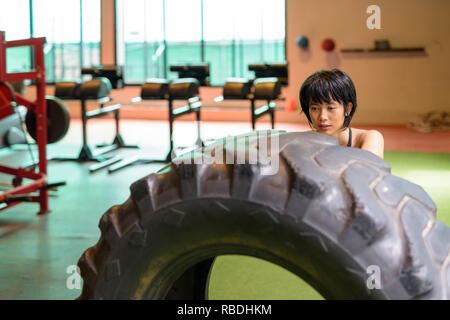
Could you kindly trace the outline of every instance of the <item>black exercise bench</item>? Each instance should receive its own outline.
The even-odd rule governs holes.
[[[274,129],[275,119],[275,111],[276,107],[275,100],[279,99],[281,92],[281,84],[278,78],[274,77],[270,77],[266,78],[258,78],[252,81],[247,79],[239,78],[229,78],[223,88],[223,92],[222,96],[217,97],[213,100],[216,102],[220,102],[224,100],[250,100],[252,129],[255,130],[256,121],[258,119],[266,114],[270,114],[272,130]],[[260,107],[256,108],[256,101],[260,100],[268,101],[266,102],[268,103]]]
[[[89,170],[92,172],[98,170],[121,160],[119,156],[113,157],[104,157],[103,155],[119,148],[138,148],[134,145],[126,145],[119,131],[119,122],[120,118],[119,113],[121,107],[120,103],[106,106],[105,105],[113,100],[109,95],[112,89],[110,81],[106,78],[102,77],[81,83],[69,81],[59,82],[55,84],[55,96],[61,99],[79,100],[81,104],[82,134],[82,146],[80,151],[78,157],[52,157],[51,160],[73,160],[82,162],[85,161],[98,161],[99,163],[90,167]],[[114,114],[115,124],[115,136],[113,142],[108,145],[102,145],[100,149],[93,152],[88,144],[87,137],[87,124],[88,120],[105,116],[110,114]],[[90,100],[95,100],[100,107],[87,112],[87,102]]]
[[[194,78],[182,78],[171,81],[164,79],[150,79],[145,83],[141,85],[141,93],[140,97],[133,98],[131,101],[135,103],[144,100],[163,100],[168,101],[169,135],[169,151],[165,158],[161,159],[151,159],[137,155],[123,160],[109,167],[107,171],[114,172],[126,166],[136,163],[167,163],[171,162],[174,156],[173,126],[176,119],[187,114],[196,113],[197,131],[197,136],[196,145],[200,147],[203,145],[200,135],[200,114],[202,103],[200,97],[198,96],[200,84],[198,80]],[[174,108],[174,101],[181,100],[187,101],[187,105]]]

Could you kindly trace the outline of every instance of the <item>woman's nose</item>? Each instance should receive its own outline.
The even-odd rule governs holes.
[[[323,110],[321,111],[319,116],[320,120],[326,120],[327,118],[327,114],[326,110]]]

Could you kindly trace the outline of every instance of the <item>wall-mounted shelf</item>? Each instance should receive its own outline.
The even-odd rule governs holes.
[[[411,48],[394,48],[382,50],[372,49],[365,49],[355,48],[351,49],[349,48],[339,50],[343,53],[382,53],[403,52],[425,52],[425,48],[421,47],[415,47]]]

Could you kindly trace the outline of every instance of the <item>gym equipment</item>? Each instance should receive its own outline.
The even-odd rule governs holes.
[[[257,119],[268,113],[271,119],[271,126],[274,130],[275,118],[275,111],[276,105],[274,100],[278,99],[281,93],[281,83],[278,78],[271,77],[269,78],[258,78],[253,81],[253,83],[249,80],[241,78],[228,78],[223,88],[223,95],[215,98],[214,102],[220,102],[224,100],[250,100],[251,110],[251,119],[252,129],[255,130],[256,123]],[[256,101],[261,100],[267,101],[267,104],[256,109]]]
[[[32,159],[32,163],[22,166],[26,168],[36,167],[36,165],[32,150],[24,128],[26,126],[27,131],[36,142],[37,140],[36,122],[37,123],[35,108],[31,105],[29,109],[21,105],[17,106],[16,96],[9,82],[0,82],[0,102],[1,100],[0,112],[5,117],[0,120],[0,148],[7,147],[17,144],[24,144],[28,145],[28,150]],[[66,134],[70,125],[70,116],[67,108],[62,101],[54,97],[45,97],[46,107],[47,144],[56,142],[62,139]],[[25,101],[21,95],[17,94],[20,100]],[[23,83],[23,81],[16,81],[16,83]]]
[[[55,96],[61,99],[66,99],[79,100],[81,105],[82,129],[82,146],[80,151],[78,157],[52,157],[51,160],[55,160],[62,161],[66,160],[85,161],[96,161],[100,163],[93,165],[89,168],[90,172],[96,171],[121,160],[120,156],[108,157],[103,155],[119,148],[137,148],[137,146],[125,144],[123,139],[119,131],[119,111],[122,105],[116,104],[105,106],[105,104],[113,100],[109,97],[112,87],[110,81],[103,77],[81,83],[64,81],[56,83],[55,88]],[[87,137],[87,122],[89,119],[101,117],[110,114],[114,114],[115,124],[115,136],[111,145],[103,145],[99,150],[93,151],[88,144]],[[89,100],[95,100],[99,106],[98,108],[88,111],[86,105]]]
[[[122,66],[112,65],[101,65],[93,67],[85,68],[81,68],[81,75],[91,75],[92,79],[99,78],[107,78],[111,84],[113,89],[120,89],[124,87],[123,70]]]
[[[50,97],[46,96],[47,112],[47,144],[54,143],[60,140],[65,136],[68,131],[70,124],[70,115],[64,103],[59,99],[54,97]],[[35,140],[37,140],[36,125],[36,113],[30,110],[26,113],[25,122],[27,130],[31,137]]]
[[[14,92],[12,87],[9,83],[5,82],[0,82],[0,119],[12,115],[14,112],[12,105],[11,107],[11,102],[15,102],[15,97]]]
[[[242,254],[264,259],[281,266],[299,276],[327,299],[449,299],[450,284],[448,258],[450,246],[450,228],[436,219],[436,205],[421,187],[391,174],[389,164],[368,151],[340,146],[337,140],[329,136],[313,132],[299,132],[289,133],[271,130],[261,133],[267,140],[257,139],[254,133],[221,139],[206,148],[222,151],[222,157],[239,158],[239,151],[246,150],[246,164],[209,162],[212,152],[198,150],[133,183],[129,199],[122,204],[113,206],[101,217],[99,224],[101,235],[96,245],[87,249],[78,261],[84,283],[80,299],[207,299],[209,273],[215,257],[227,254]],[[264,157],[259,157],[257,163],[251,164],[247,160],[260,152],[263,142],[279,147],[271,149],[270,158],[279,163],[279,170],[268,176]],[[380,289],[369,289],[376,266],[379,271]],[[207,159],[198,165],[195,160],[202,156]]]
[[[309,45],[309,41],[307,37],[303,36],[300,36],[296,38],[296,42],[297,46],[298,46],[302,49],[307,49]]]
[[[30,136],[37,142],[36,119],[36,113],[23,106],[17,106],[15,109],[15,113],[0,120],[0,148],[7,147],[17,144],[28,144],[25,131],[23,129],[23,124],[25,124],[26,129]],[[45,99],[47,104],[47,144],[55,143],[63,138],[68,131],[70,124],[70,116],[66,106],[62,101],[54,97],[47,96]]]
[[[27,110],[24,106],[20,106],[16,108],[16,112],[13,114],[0,119],[0,148],[6,147],[10,146],[14,144],[21,144],[27,143],[25,134],[24,134],[22,126],[22,122],[26,115]]]
[[[278,78],[282,86],[288,86],[288,63],[278,63],[276,64],[250,64],[247,69],[254,72],[256,78],[265,78],[274,77]]]
[[[22,119],[24,119],[26,112],[26,108],[24,107],[14,110],[13,104],[15,104],[15,98],[13,89],[11,85],[7,82],[0,82],[0,148],[4,147],[9,146],[15,143],[25,143],[26,141],[25,136],[22,129]]]
[[[18,93],[22,95],[24,95],[26,90],[26,85],[24,80],[17,80],[19,81],[15,81],[7,82],[10,84],[13,89],[13,91]]]
[[[332,39],[328,38],[327,38],[322,41],[322,49],[327,52],[329,52],[333,51],[335,47],[335,43]]]
[[[0,211],[4,210],[25,201],[34,202],[38,202],[40,207],[38,215],[49,212],[49,205],[48,189],[50,185],[47,181],[47,160],[46,155],[47,135],[47,131],[40,128],[47,128],[47,115],[45,95],[45,89],[46,85],[45,76],[45,62],[43,50],[45,42],[45,38],[33,38],[22,40],[6,41],[4,32],[0,30],[0,93],[0,119],[4,119],[14,113],[13,106],[16,103],[23,106],[37,114],[35,126],[38,128],[36,135],[39,157],[38,168],[29,169],[23,168],[13,168],[8,166],[0,165],[0,172],[6,174],[13,175],[15,180],[20,180],[24,178],[34,180],[33,182],[23,185],[19,183],[12,189],[4,192],[0,194]],[[34,60],[32,64],[35,68],[29,72],[13,73],[7,73],[6,64],[6,52],[7,48],[18,47],[22,47],[29,46],[34,54]],[[36,99],[34,102],[26,99],[17,92],[13,92],[9,86],[5,85],[3,81],[20,81],[25,79],[34,80],[36,83]],[[38,191],[38,195],[32,194]]]
[[[210,79],[209,81],[210,74],[210,69],[208,63],[199,63],[195,64],[188,64],[170,65],[170,71],[178,73],[178,79],[189,78],[194,78],[198,80],[201,86],[210,86]]]
[[[15,91],[10,83],[6,82],[0,82],[0,147],[20,143],[27,143],[26,136],[23,130],[22,124],[24,121],[28,132],[33,139],[37,141],[36,124],[36,114],[32,108],[28,110],[22,106],[17,106]],[[69,129],[70,123],[70,116],[67,108],[62,101],[56,98],[45,96],[46,103],[47,127],[47,143],[53,143],[63,138]],[[15,81],[15,83],[23,83],[23,81]]]
[[[200,114],[202,103],[199,96],[198,97],[200,84],[198,80],[194,78],[186,78],[182,79],[176,79],[171,82],[165,79],[150,79],[141,86],[141,96],[132,99],[132,102],[139,102],[143,100],[164,100],[168,101],[169,122],[169,151],[167,155],[164,159],[152,159],[138,155],[123,160],[109,167],[108,170],[111,173],[130,165],[137,163],[166,163],[171,162],[174,154],[173,131],[174,121],[181,116],[192,113],[196,113],[197,131],[197,138],[196,145],[200,147],[204,144],[200,137]],[[187,105],[180,107],[174,108],[173,103],[177,100],[183,100],[187,101]]]
[[[72,100],[73,99],[80,99],[80,93],[79,91],[80,87],[80,83],[72,81],[60,81],[62,82],[57,82],[55,86],[55,91],[54,95],[59,98],[62,99]]]

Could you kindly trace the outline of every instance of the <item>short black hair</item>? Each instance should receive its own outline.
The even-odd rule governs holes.
[[[309,111],[310,103],[331,103],[331,99],[335,100],[343,105],[345,114],[348,114],[348,103],[351,102],[353,107],[349,115],[345,117],[343,125],[344,127],[348,127],[357,107],[356,92],[354,84],[348,75],[344,72],[338,69],[326,70],[325,69],[314,73],[307,78],[303,83],[300,89],[299,96],[301,106],[303,111],[308,119],[309,123],[312,124],[312,122]]]

